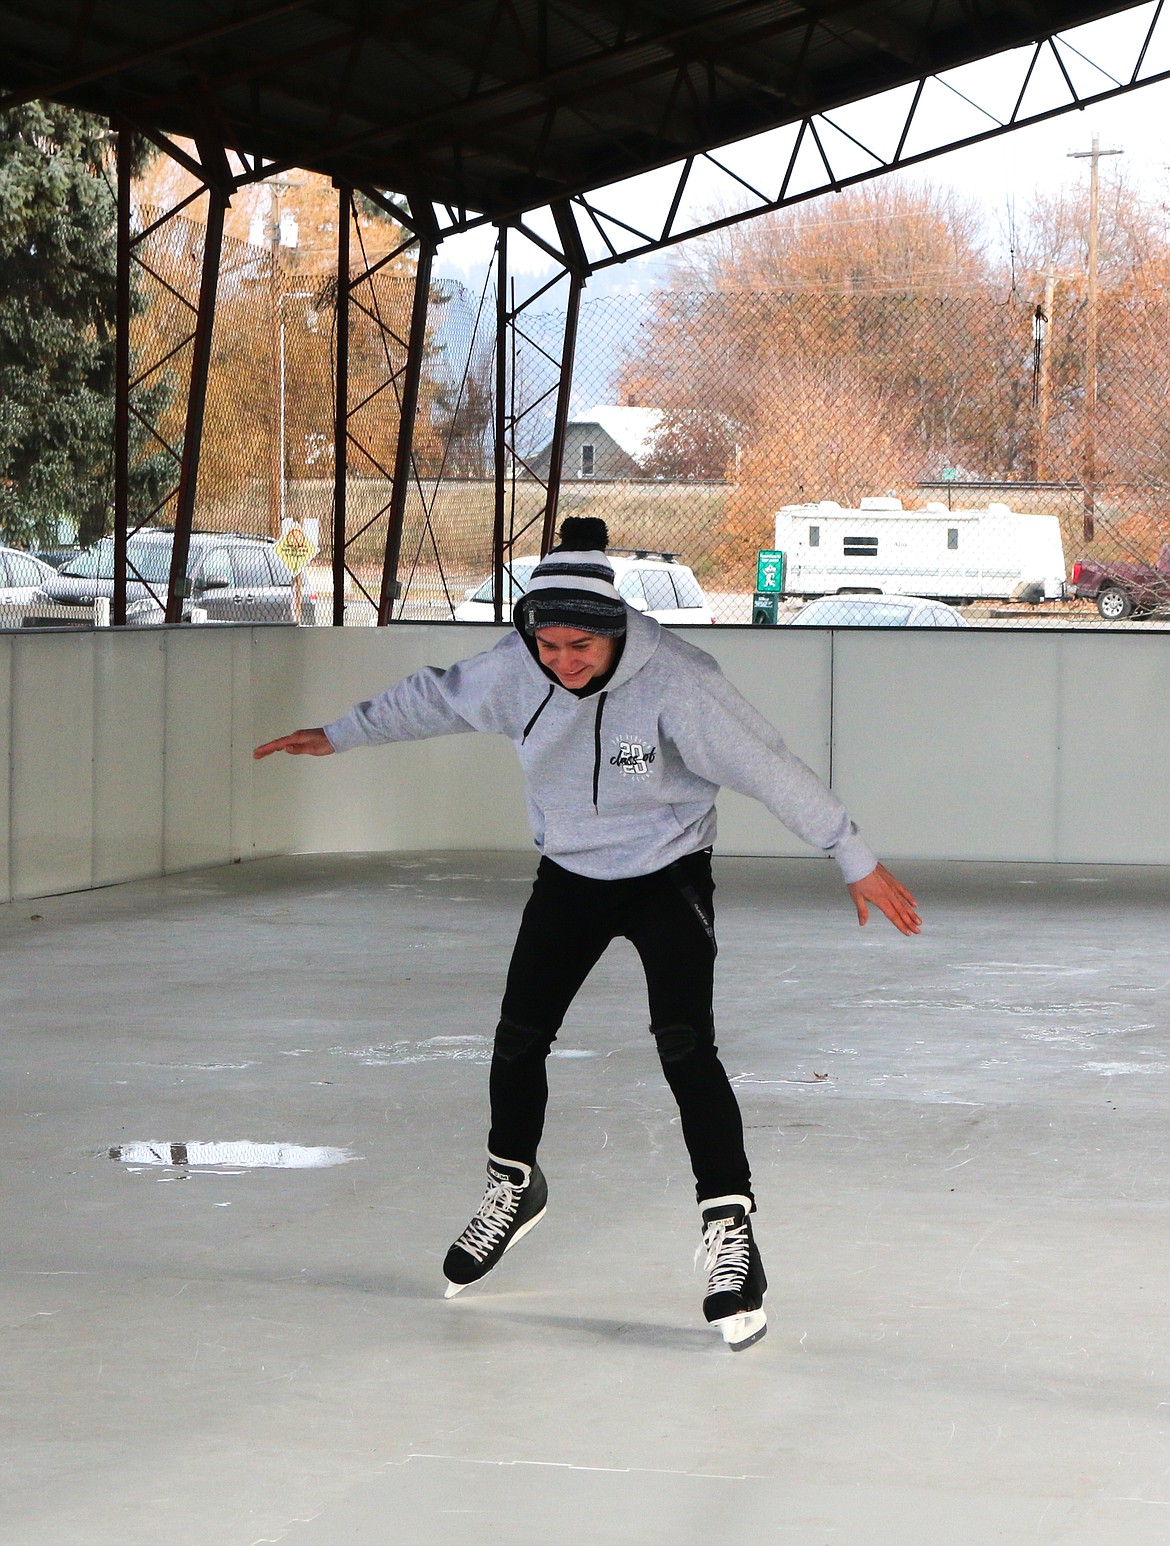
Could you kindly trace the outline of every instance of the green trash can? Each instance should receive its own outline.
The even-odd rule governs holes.
[[[777,626],[779,595],[772,592],[762,592],[756,591],[753,596],[752,617],[752,626],[759,627]]]

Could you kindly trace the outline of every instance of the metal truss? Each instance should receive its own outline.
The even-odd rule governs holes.
[[[566,256],[563,232],[569,220],[590,274],[757,217],[1128,93],[1146,85],[1170,79],[1170,3],[1158,1],[942,73],[922,75],[918,80],[830,111],[820,112],[733,145],[688,156],[670,170],[618,182],[605,189],[581,192],[565,201],[554,232],[550,210],[532,211],[514,222],[525,234],[563,262]],[[467,229],[479,222],[445,206],[436,213],[448,231]],[[723,203],[721,214],[697,220],[687,215],[689,198],[707,206]]]
[[[335,467],[333,522],[333,624],[343,624],[345,593],[350,584],[376,609],[379,626],[388,622],[401,591],[398,575],[406,501],[412,479],[419,480],[412,451],[424,354],[432,262],[436,241],[422,219],[410,220],[413,230],[387,254],[371,262],[366,253],[352,188],[339,189],[334,451]],[[375,281],[407,253],[415,256],[415,271],[409,324],[405,332],[388,316]],[[381,365],[379,379],[353,398],[351,360],[352,323],[355,315],[364,317],[375,328]],[[390,498],[353,528],[348,519],[349,471],[355,465],[390,481]],[[384,519],[386,523],[381,580],[376,599],[349,561],[349,551]],[[393,464],[388,468],[360,420],[384,426],[391,399],[397,423]],[[360,263],[351,261],[352,232],[357,231]],[[385,203],[372,189],[366,196]],[[390,209],[397,219],[401,211],[393,204]]]
[[[135,231],[131,207],[131,129],[120,125],[117,140],[117,260],[115,390],[114,586],[111,604],[111,623],[126,624],[128,574],[143,583],[164,609],[167,623],[181,623],[187,588],[186,572],[196,495],[224,219],[229,197],[230,175],[223,152],[216,144],[204,150],[202,161],[183,154],[185,167],[200,179],[199,189]],[[132,529],[137,531],[172,505],[174,530],[171,569],[165,597],[129,564],[131,423],[136,420],[153,446],[167,455],[175,467],[175,482]],[[206,223],[202,243],[199,289],[194,299],[180,290],[153,262],[147,246],[168,223],[202,198],[206,200]],[[157,358],[132,360],[130,344],[132,297],[135,273],[164,287],[188,317],[187,327]],[[185,357],[187,365],[187,396],[183,435],[179,446],[165,438],[151,418],[136,409],[135,390],[151,387],[163,371]]]
[[[581,297],[587,275],[586,257],[576,238],[576,231],[563,206],[557,205],[551,212],[567,254],[552,277],[518,303],[508,273],[508,227],[499,228],[496,251],[496,352],[494,438],[493,604],[496,622],[504,620],[504,603],[510,589],[504,585],[504,568],[520,540],[539,524],[541,556],[549,551],[553,543],[561,479]],[[564,293],[564,324],[557,355],[526,326],[538,303],[560,288]],[[520,447],[526,424],[553,401],[552,433],[547,469],[540,470],[529,461]],[[552,384],[525,400],[517,357],[521,347],[531,351],[556,373]],[[543,490],[543,500],[535,512],[522,521],[517,520],[516,479],[533,480]]]

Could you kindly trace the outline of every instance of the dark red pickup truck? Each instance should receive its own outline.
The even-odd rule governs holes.
[[[1080,598],[1095,600],[1101,616],[1110,620],[1145,616],[1155,611],[1170,608],[1170,543],[1163,548],[1156,564],[1113,562],[1100,563],[1089,559],[1081,559],[1074,564],[1068,594]]]

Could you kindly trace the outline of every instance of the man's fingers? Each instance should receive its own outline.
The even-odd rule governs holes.
[[[260,759],[281,751],[294,755],[311,755],[322,756],[330,754],[334,749],[321,728],[299,730],[263,744],[255,748],[253,754],[254,759]]]
[[[859,924],[864,926],[868,920],[868,904],[875,905],[899,931],[906,935],[920,933],[921,925],[914,896],[880,863],[873,872],[858,882],[852,883],[850,887],[857,909]]]

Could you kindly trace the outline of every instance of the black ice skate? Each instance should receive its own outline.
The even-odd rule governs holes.
[[[707,1290],[703,1306],[707,1321],[718,1328],[733,1351],[742,1351],[762,1338],[766,1331],[766,1315],[761,1305],[767,1282],[750,1223],[751,1200],[743,1196],[727,1196],[701,1202],[703,1242],[699,1255],[705,1250],[705,1267],[708,1274]]]
[[[544,1217],[547,1200],[547,1184],[539,1167],[502,1161],[490,1155],[487,1170],[488,1184],[478,1210],[446,1255],[443,1271],[448,1281],[445,1297],[452,1297],[487,1274],[507,1251]]]

